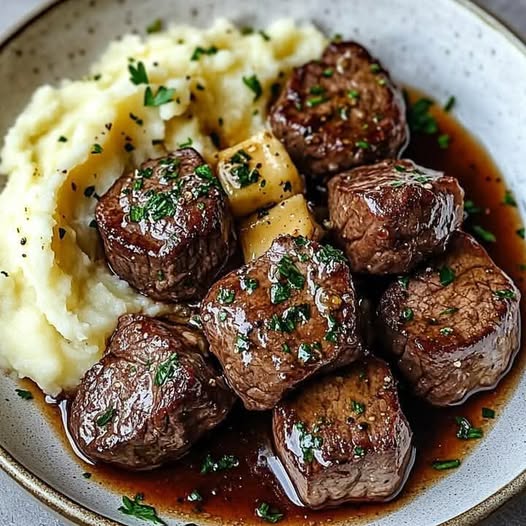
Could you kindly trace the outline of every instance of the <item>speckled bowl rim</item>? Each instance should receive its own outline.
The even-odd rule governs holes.
[[[109,519],[83,506],[52,487],[35,475],[13,457],[5,448],[0,445],[0,468],[16,482],[47,507],[73,523],[82,526],[124,526],[123,523]],[[502,506],[509,500],[526,489],[526,467],[518,476],[489,497],[466,511],[447,521],[438,526],[474,526]],[[491,29],[497,31],[505,37],[507,41],[526,57],[526,43],[505,23],[496,16],[468,0],[448,0],[461,6]],[[32,11],[0,36],[0,54],[8,43],[22,35],[25,30],[36,20],[61,4],[69,0],[49,0],[41,6]]]

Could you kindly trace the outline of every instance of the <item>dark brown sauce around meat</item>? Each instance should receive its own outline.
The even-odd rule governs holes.
[[[525,364],[526,354],[523,349],[515,361],[512,371],[499,385],[497,389],[478,394],[462,406],[445,409],[433,409],[402,394],[404,408],[415,434],[417,453],[415,466],[404,489],[398,498],[386,504],[344,506],[334,510],[316,512],[297,507],[290,502],[261,458],[270,451],[270,413],[247,413],[238,406],[226,423],[194,448],[185,458],[171,466],[148,472],[132,473],[102,465],[92,466],[79,461],[79,475],[85,471],[93,475],[85,484],[102,483],[118,493],[133,496],[137,493],[144,493],[146,502],[156,507],[161,516],[170,512],[187,515],[188,522],[197,522],[201,519],[230,523],[262,523],[253,512],[261,502],[267,502],[286,515],[281,524],[319,524],[340,519],[352,520],[354,525],[362,518],[368,521],[406,504],[423,489],[449,473],[432,470],[431,464],[434,459],[463,459],[480,441],[463,441],[456,438],[455,416],[464,416],[487,433],[493,422],[482,418],[482,407],[494,408],[498,417]],[[472,200],[483,211],[471,217],[468,224],[478,224],[496,235],[497,242],[484,244],[494,259],[515,281],[526,297],[525,272],[520,270],[520,264],[526,264],[525,242],[515,233],[522,226],[516,208],[502,204],[505,190],[500,174],[484,149],[449,115],[436,106],[434,113],[438,120],[441,132],[449,134],[452,142],[447,150],[440,149],[436,136],[415,136],[405,156],[425,166],[441,170],[458,178],[466,191],[466,199]],[[200,469],[207,452],[215,459],[225,454],[234,455],[240,459],[239,467],[219,473],[202,475]],[[57,432],[66,441],[57,406],[42,403],[42,407]],[[188,496],[196,489],[204,499],[196,504],[188,501]],[[414,101],[420,95],[412,91],[411,97]],[[522,303],[523,321],[526,313]]]

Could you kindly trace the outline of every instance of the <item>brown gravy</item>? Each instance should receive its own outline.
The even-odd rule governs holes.
[[[463,441],[456,438],[455,416],[465,416],[475,425],[489,431],[493,421],[482,418],[482,407],[495,409],[497,418],[525,365],[526,355],[524,348],[517,358],[511,371],[496,389],[477,394],[459,408],[435,409],[403,396],[404,408],[414,430],[417,453],[414,468],[404,489],[398,498],[388,503],[369,505],[351,505],[332,510],[315,512],[295,506],[289,501],[272,473],[260,459],[261,453],[270,448],[270,415],[266,413],[249,413],[238,408],[227,423],[193,448],[190,454],[173,465],[149,472],[132,473],[101,465],[93,466],[80,461],[79,475],[84,471],[93,474],[86,484],[101,483],[118,493],[132,497],[139,492],[145,494],[145,502],[156,507],[160,516],[172,511],[179,515],[184,514],[188,521],[211,520],[217,523],[261,523],[253,511],[262,502],[268,502],[286,515],[281,524],[321,524],[344,519],[354,524],[373,519],[406,504],[423,489],[448,473],[432,470],[431,462],[436,459],[463,459],[479,442],[475,440]],[[496,235],[497,243],[484,243],[494,259],[515,281],[525,296],[525,271],[520,269],[520,264],[526,264],[525,242],[515,233],[522,226],[516,208],[502,204],[505,188],[498,170],[482,146],[451,116],[435,105],[433,112],[438,121],[441,132],[449,134],[452,142],[447,150],[440,149],[436,136],[414,136],[406,155],[422,165],[441,170],[458,178],[466,191],[466,199],[472,200],[483,211],[473,217],[472,223],[480,225]],[[201,463],[208,452],[215,458],[231,453],[240,459],[240,467],[225,472],[204,475],[200,474]],[[45,403],[40,397],[42,409],[69,449],[57,406]],[[204,499],[197,504],[189,502],[187,498],[196,489]],[[422,95],[411,90],[411,100],[415,100]],[[523,321],[526,314],[523,300],[522,307]]]

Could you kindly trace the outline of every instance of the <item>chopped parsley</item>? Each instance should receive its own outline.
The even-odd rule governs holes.
[[[517,230],[516,229],[516,233],[520,238],[525,239],[526,235],[525,232],[525,228],[521,228]]]
[[[437,140],[440,148],[443,149],[448,149],[450,144],[451,138],[448,134],[442,134],[440,135],[439,135]]]
[[[333,315],[329,315],[327,319],[328,325],[328,330],[325,335],[325,340],[332,343],[337,343],[339,334],[340,334],[342,327],[340,323],[336,319]]]
[[[449,327],[444,327],[439,330],[439,331],[441,335],[446,336],[450,336],[454,332],[453,328]]]
[[[112,407],[110,407],[102,414],[97,418],[96,422],[97,426],[102,427],[106,426],[114,417],[116,413],[116,410]]]
[[[274,524],[282,520],[284,516],[279,510],[270,506],[267,502],[262,502],[255,510],[255,515],[263,520],[263,521]]]
[[[158,386],[162,386],[170,379],[174,376],[176,371],[179,366],[179,357],[177,353],[172,353],[168,359],[160,364],[157,369],[154,382]]]
[[[223,455],[218,461],[214,461],[211,455],[207,454],[203,462],[201,469],[201,474],[213,473],[230,469],[234,468],[239,466],[239,462],[238,458],[233,455]]]
[[[144,497],[142,494],[137,494],[133,500],[126,496],[123,496],[122,501],[123,505],[117,510],[126,515],[134,517],[138,519],[160,525],[167,526],[167,523],[158,517],[157,513],[154,507],[148,505],[142,504]]]
[[[364,140],[360,140],[355,143],[355,144],[358,148],[366,150],[370,149],[370,145],[368,141]]]
[[[192,55],[190,60],[193,61],[197,61],[204,55],[208,55],[208,56],[216,54],[218,52],[218,48],[215,46],[211,46],[207,48],[204,48],[200,46],[196,47]]]
[[[516,294],[513,290],[507,289],[502,289],[494,292],[494,294],[499,300],[510,299],[516,299]]]
[[[34,398],[32,393],[30,391],[21,389],[15,389],[16,394],[21,398],[24,400],[31,400]]]
[[[96,143],[92,145],[91,154],[101,154],[103,151],[103,147],[99,144]]]
[[[274,314],[268,322],[268,328],[277,332],[292,333],[299,323],[304,323],[310,319],[310,307],[307,303],[290,307],[283,312],[281,316]]]
[[[190,502],[199,502],[203,501],[203,497],[202,496],[197,490],[193,490],[187,497],[187,500]]]
[[[494,419],[495,417],[495,412],[493,409],[484,407],[482,409],[482,417],[488,419]]]
[[[283,283],[280,282],[271,284],[270,293],[271,304],[278,304],[283,302],[290,298],[291,294],[291,289],[289,283]]]
[[[262,96],[263,90],[260,82],[255,74],[248,77],[243,76],[242,79],[243,83],[254,93],[254,97],[253,101],[255,102]]]
[[[309,89],[310,94],[315,95],[321,95],[325,93],[325,89],[320,85],[313,85],[315,86],[311,86],[310,91]]]
[[[259,286],[259,282],[256,278],[245,277],[240,281],[242,290],[246,291],[248,294],[252,294]]]
[[[241,149],[230,158],[229,162],[231,166],[230,172],[236,179],[239,184],[240,188],[243,188],[257,182],[259,180],[260,174],[257,168],[250,168],[250,161],[252,158],[245,150]]]
[[[188,137],[186,141],[182,143],[179,144],[179,147],[182,148],[186,148],[192,146],[193,142],[192,138]]]
[[[407,290],[409,285],[410,277],[408,276],[402,276],[397,279],[398,284],[404,289]]]
[[[464,208],[465,212],[469,215],[473,215],[481,212],[481,209],[475,205],[474,201],[470,200],[466,200],[464,204]]]
[[[444,266],[439,269],[439,276],[440,282],[442,286],[446,286],[450,284],[454,281],[456,276],[454,271],[451,267],[445,266]]]
[[[330,245],[323,245],[318,251],[315,255],[315,259],[318,263],[323,264],[341,263],[345,263],[346,259],[344,253],[340,250],[335,248]]]
[[[375,63],[373,64],[371,64],[370,69],[371,72],[375,74],[380,72],[381,70],[381,68],[379,64]]]
[[[459,310],[459,308],[455,307],[449,307],[441,311],[439,315],[442,316],[448,316],[457,313]]]
[[[145,91],[144,98],[144,106],[149,107],[158,107],[162,105],[167,103],[172,102],[175,91],[174,89],[161,86],[158,89],[157,93],[154,94],[151,88],[148,86]]]
[[[305,363],[316,360],[316,355],[315,351],[320,349],[320,345],[319,342],[316,342],[312,344],[305,343],[301,343],[298,349],[298,359],[303,363]]]
[[[349,90],[347,93],[348,98],[355,101],[359,99],[360,97],[360,92],[354,89],[353,90]]]
[[[61,136],[58,138],[58,142],[64,143],[68,141],[68,140],[65,136]]]
[[[224,288],[220,288],[217,295],[217,299],[221,304],[225,305],[229,305],[233,303],[235,299],[235,293],[233,290]]]
[[[307,432],[306,425],[302,422],[297,422],[293,425],[299,435],[299,444],[301,452],[303,457],[303,461],[307,463],[312,463],[314,459],[314,454],[315,450],[319,450],[323,444],[323,438]]]
[[[318,96],[314,96],[307,99],[306,102],[307,107],[312,108],[317,106],[325,102],[327,102],[328,99],[323,95],[316,95]]]
[[[322,76],[326,78],[329,78],[333,76],[334,72],[335,71],[331,68],[327,68],[322,72]]]
[[[250,347],[250,341],[249,339],[246,335],[238,334],[236,338],[234,346],[235,348],[235,352],[239,353],[248,351]]]
[[[364,457],[365,455],[365,450],[363,447],[359,446],[355,446],[354,449],[354,456],[360,458]]]
[[[432,463],[432,468],[436,470],[446,470],[458,468],[461,464],[461,461],[458,459],[454,459],[450,460],[437,460]]]
[[[282,344],[282,351],[285,353],[289,354],[291,353],[291,349],[289,345],[287,343],[283,343],[285,344]]]
[[[427,98],[421,98],[408,108],[407,117],[409,126],[412,132],[433,135],[439,131],[438,125],[436,119],[430,114],[430,110],[433,105],[433,101]]]
[[[351,410],[357,415],[362,415],[365,411],[365,404],[359,402],[355,400],[351,400]]]
[[[143,62],[138,62],[136,68],[133,64],[129,64],[128,69],[130,76],[130,80],[133,84],[137,85],[144,84],[149,84],[149,79]]]
[[[514,207],[517,207],[517,203],[512,193],[508,190],[506,190],[503,200],[503,204]]]
[[[450,112],[454,107],[456,103],[456,99],[455,96],[450,96],[445,105],[444,106],[444,111],[446,112]]]
[[[401,314],[401,318],[403,322],[408,322],[414,319],[414,311],[410,308],[408,307],[403,309]]]
[[[283,256],[277,265],[277,269],[279,274],[281,278],[286,279],[289,285],[294,288],[300,290],[304,287],[305,283],[305,278],[289,256]]]
[[[473,427],[469,420],[464,417],[456,417],[455,420],[458,426],[458,429],[456,434],[457,438],[464,440],[475,439],[479,439],[483,437],[483,431],[481,428],[477,428]]]
[[[163,29],[163,21],[160,19],[156,19],[151,23],[147,26],[146,31],[149,34],[151,34],[159,32]]]
[[[474,225],[473,230],[477,237],[486,242],[488,242],[492,243],[496,242],[496,236],[491,232],[478,225]]]

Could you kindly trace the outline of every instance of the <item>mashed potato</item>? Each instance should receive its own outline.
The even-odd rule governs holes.
[[[320,55],[326,43],[323,35],[311,26],[296,27],[291,21],[277,21],[264,33],[242,34],[228,22],[220,19],[208,30],[177,26],[145,38],[129,36],[111,44],[87,78],[79,81],[64,80],[59,87],[41,86],[6,137],[0,170],[9,177],[0,199],[0,222],[3,231],[0,240],[0,365],[36,382],[46,393],[53,394],[74,387],[88,368],[99,359],[120,314],[141,311],[155,316],[168,308],[143,297],[107,269],[93,222],[96,199],[129,167],[189,142],[210,161],[219,139],[221,148],[233,145],[263,128],[273,85],[294,67]],[[144,65],[153,98],[173,91],[172,101],[153,107],[144,105],[146,85],[132,83],[128,66],[139,72],[135,80],[141,80],[141,61]],[[257,98],[257,80],[263,93]]]

